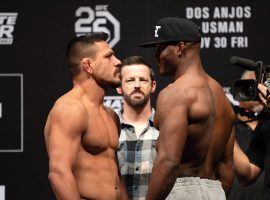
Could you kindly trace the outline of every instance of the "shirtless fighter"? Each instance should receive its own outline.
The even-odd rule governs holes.
[[[109,86],[116,87],[120,86],[119,68],[120,62],[115,56],[113,51],[106,42],[108,35],[104,33],[94,33],[92,34],[74,38],[69,44],[67,50],[67,60],[73,79],[74,87],[68,92],[57,100],[49,114],[45,128],[45,138],[49,159],[49,179],[57,199],[62,200],[78,200],[82,199],[93,200],[106,200],[127,199],[127,195],[123,187],[119,177],[119,171],[116,163],[116,151],[118,147],[119,127],[119,120],[116,114],[111,110],[103,105],[103,100],[106,90]]]
[[[233,165],[232,156],[234,140],[234,133],[233,129],[234,113],[229,102],[224,94],[223,89],[214,79],[207,75],[202,66],[200,56],[200,34],[199,27],[191,21],[176,17],[168,17],[160,19],[157,23],[154,33],[154,41],[141,45],[144,47],[157,47],[157,51],[156,56],[160,75],[173,75],[175,80],[159,93],[156,107],[155,124],[159,129],[160,133],[157,146],[158,152],[157,156],[150,179],[149,188],[146,199],[151,200],[169,199],[170,200],[194,200],[203,199],[224,200],[226,199],[224,190],[229,193],[233,178]]]

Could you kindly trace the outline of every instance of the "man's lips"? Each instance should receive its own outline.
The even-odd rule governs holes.
[[[140,91],[135,91],[130,94],[132,95],[140,95],[144,96],[144,93]]]

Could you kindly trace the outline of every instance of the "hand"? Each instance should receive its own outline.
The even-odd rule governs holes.
[[[259,94],[260,99],[263,104],[269,108],[270,108],[270,91],[266,86],[262,84],[258,84],[258,88],[260,93]]]

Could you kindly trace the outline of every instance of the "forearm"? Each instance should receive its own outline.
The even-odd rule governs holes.
[[[80,200],[80,196],[77,187],[76,182],[72,173],[51,172],[50,172],[49,175],[49,179],[56,197],[57,197],[58,200]]]
[[[242,151],[237,142],[235,142],[234,149],[233,160],[234,158],[234,169],[237,177],[240,183],[245,185],[251,182],[251,169],[250,162],[248,158],[244,152]]]
[[[178,167],[179,169],[179,163],[173,162],[167,159],[161,159],[157,158],[157,160],[156,160],[151,174],[148,191],[146,199],[149,200],[161,200],[166,198],[170,192],[173,187],[177,177]]]

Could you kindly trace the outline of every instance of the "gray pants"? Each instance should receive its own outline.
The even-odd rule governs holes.
[[[216,180],[202,179],[198,177],[184,177],[182,178],[177,178],[177,179],[174,186],[172,190],[166,199],[167,200],[226,200],[225,192],[224,191],[221,185],[221,182]]]

